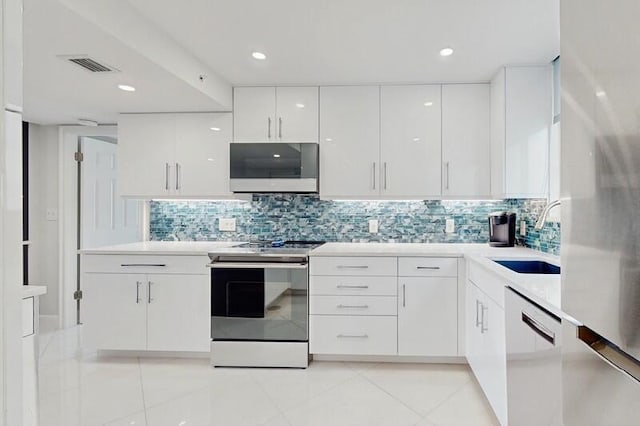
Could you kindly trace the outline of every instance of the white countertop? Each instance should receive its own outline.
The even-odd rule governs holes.
[[[387,243],[327,243],[312,251],[309,256],[321,257],[338,256],[397,256],[401,257],[420,256],[464,257],[469,260],[476,262],[503,278],[506,284],[537,303],[544,308],[559,316],[563,315],[561,311],[561,296],[560,275],[524,274],[516,273],[496,263],[491,259],[501,260],[536,259],[544,260],[553,264],[560,265],[560,257],[523,247],[501,248],[488,246],[488,244],[457,244]]]
[[[22,298],[25,299],[31,297],[39,296],[43,295],[47,293],[47,286],[27,285],[26,286],[22,286]]]
[[[80,250],[81,254],[147,254],[170,255],[205,255],[211,251],[234,246],[243,242],[225,241],[146,241],[140,242],[86,249]]]

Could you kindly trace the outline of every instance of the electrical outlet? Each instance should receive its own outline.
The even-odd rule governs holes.
[[[57,209],[53,208],[47,208],[46,211],[46,220],[49,221],[57,221],[58,219],[58,214]]]
[[[520,222],[520,232],[519,230],[520,236],[526,236],[526,220],[525,222],[524,220]]]
[[[236,219],[234,218],[219,218],[219,230],[222,231],[228,231],[232,232],[236,230]]]
[[[379,225],[379,224],[377,219],[371,219],[368,221],[369,227],[369,232],[372,233],[378,233]]]
[[[454,219],[447,219],[446,221],[445,228],[445,232],[448,233],[454,233],[455,231],[455,223]]]

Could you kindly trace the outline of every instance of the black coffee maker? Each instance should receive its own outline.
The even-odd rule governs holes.
[[[488,221],[489,219],[489,245],[493,247],[513,247],[515,243],[515,236],[516,214],[512,212],[494,212],[489,214]]]

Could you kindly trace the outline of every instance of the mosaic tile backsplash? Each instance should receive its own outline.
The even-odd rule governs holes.
[[[254,194],[251,201],[152,201],[150,205],[150,235],[152,240],[291,240],[319,240],[337,242],[409,242],[432,243],[484,243],[488,241],[488,213],[496,211],[514,211],[517,215],[518,230],[521,219],[527,223],[527,237],[518,237],[518,244],[553,254],[560,254],[560,223],[548,222],[540,232],[534,229],[535,222],[545,205],[545,200],[512,199],[497,201],[330,201],[320,200],[317,195],[283,194]],[[226,232],[218,230],[218,218],[236,218],[236,232]],[[368,232],[368,219],[379,219],[379,231],[376,235]],[[450,218],[455,219],[455,233],[445,234],[445,221]]]

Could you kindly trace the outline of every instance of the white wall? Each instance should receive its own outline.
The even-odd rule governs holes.
[[[40,297],[40,314],[45,315],[58,315],[59,280],[58,269],[59,256],[58,225],[58,220],[47,220],[47,209],[53,209],[58,212],[58,147],[59,133],[58,126],[44,126],[29,124],[29,239],[31,243],[29,249],[29,284],[47,286],[47,294]]]

